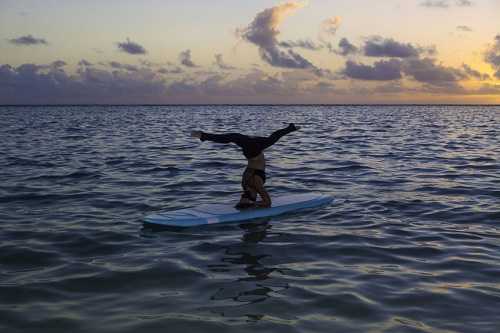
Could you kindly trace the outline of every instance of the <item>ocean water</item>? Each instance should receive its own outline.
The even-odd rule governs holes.
[[[66,106],[62,107],[0,107],[0,332],[446,332],[500,332],[500,107],[464,106]],[[196,141],[188,135],[191,129],[264,135],[293,121],[303,128],[283,138],[266,152],[268,181],[266,185],[271,195],[315,191],[335,196],[335,203],[320,209],[243,224],[233,224],[181,230],[153,229],[143,224],[143,216],[160,210],[184,208],[197,204],[238,201],[244,158],[235,146]]]

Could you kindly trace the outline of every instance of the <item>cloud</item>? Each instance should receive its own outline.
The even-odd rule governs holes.
[[[316,76],[315,73],[309,71],[297,70],[289,70],[291,71],[286,71],[281,73],[281,77],[284,81],[289,82],[295,82],[295,83],[299,82],[312,81],[316,80]]]
[[[157,71],[161,74],[180,74],[184,72],[180,67],[177,67],[170,69],[165,68],[161,68]]]
[[[427,0],[422,2],[421,1],[421,6],[427,7],[430,8],[448,8],[452,6],[454,4],[447,0]],[[453,3],[457,6],[462,7],[467,7],[472,6],[472,2],[468,0],[457,0]]]
[[[420,1],[420,5],[424,7],[433,8],[448,8],[454,5],[460,7],[469,7],[473,5],[472,1],[468,0],[457,0],[453,1],[447,0],[426,0],[421,2]]]
[[[500,94],[500,85],[484,84],[478,89],[478,90],[473,93],[477,94],[492,95],[496,95]]]
[[[39,45],[48,45],[48,43],[45,39],[41,38],[36,38],[31,35],[25,35],[27,36],[22,36],[17,38],[9,39],[8,41],[13,44],[18,46]]]
[[[387,83],[384,83],[386,84],[376,86],[372,91],[373,93],[388,94],[399,94],[403,93],[414,92],[416,89],[403,86],[402,82],[400,81],[391,81]]]
[[[407,59],[403,64],[403,72],[412,77],[419,82],[429,84],[433,86],[445,86],[456,85],[457,82],[468,77],[466,73],[459,69],[444,66],[440,64],[436,64],[434,59],[429,58],[417,59],[411,58],[413,59]]]
[[[368,86],[363,82],[352,82],[347,89],[335,86],[332,81],[324,78],[318,79],[313,70],[287,70],[272,74],[256,69],[242,74],[206,71],[202,74],[187,72],[181,76],[170,72],[176,70],[165,67],[166,72],[160,73],[164,67],[137,65],[137,71],[130,71],[122,63],[105,62],[101,65],[88,66],[82,63],[74,74],[65,71],[64,61],[59,60],[48,64],[24,64],[17,67],[6,65],[0,65],[0,104],[133,104],[142,103],[157,104],[180,103],[305,103],[323,102],[330,101],[363,102],[378,101],[369,96],[390,96],[416,94],[432,96],[447,95],[499,95],[500,85],[484,84],[479,88],[468,90],[458,85],[456,79],[438,80],[444,82],[439,85],[434,84],[436,80],[420,79],[421,86],[410,85],[404,86],[405,80],[400,80],[408,60],[390,59],[376,62],[372,65],[365,65],[352,62],[346,64],[345,78],[377,81],[376,86],[373,82]],[[435,68],[441,66],[434,63]]]
[[[457,6],[465,7],[469,7],[473,5],[473,2],[469,0],[456,0],[455,2]]]
[[[108,63],[112,68],[117,69],[121,69],[134,72],[138,71],[138,68],[136,66],[127,64],[123,64],[115,61],[112,61]]]
[[[271,66],[287,68],[313,68],[314,66],[306,59],[291,49],[285,50],[280,49],[277,37],[280,34],[279,27],[285,18],[300,8],[304,7],[306,4],[296,1],[290,1],[274,7],[268,8],[257,14],[253,21],[245,28],[237,31],[238,35],[247,41],[259,47],[259,52],[262,59]]]
[[[330,94],[334,92],[335,90],[335,85],[330,82],[326,82],[320,81],[311,86],[308,90],[308,92],[313,93],[326,94]]]
[[[301,48],[309,50],[319,50],[323,48],[323,46],[315,43],[312,40],[308,39],[301,39],[303,40],[291,41],[285,41],[279,42],[279,46],[286,48]]]
[[[188,50],[182,51],[179,55],[179,60],[181,64],[187,67],[192,67],[190,68],[199,67],[192,61],[191,56],[191,50],[187,49]]]
[[[173,63],[168,61],[165,63],[158,62],[154,62],[144,59],[139,59],[139,61],[141,68],[138,68],[137,66],[129,65],[130,67],[123,67],[123,69],[127,69],[133,71],[135,67],[139,70],[142,68],[145,68],[155,72],[159,74],[165,75],[170,74],[179,74],[184,73],[184,70],[179,66]]]
[[[117,44],[119,49],[123,52],[133,55],[135,55],[146,54],[147,52],[144,47],[140,45],[137,43],[131,41],[127,38],[127,42],[120,42]]]
[[[440,85],[428,84],[424,84],[419,88],[417,90],[418,92],[430,95],[465,95],[470,92],[462,86],[455,82],[448,82]]]
[[[98,69],[93,67],[82,67],[74,74],[68,74],[62,67],[62,62],[58,61],[48,65],[25,64],[15,67],[8,65],[0,65],[0,104],[63,104],[86,103],[136,103],[141,100],[147,100],[152,97],[158,97],[165,93],[165,86],[163,80],[153,72],[149,70],[139,70],[133,73],[123,70],[117,70],[111,71]]]
[[[426,52],[431,54],[435,53],[435,48],[428,48],[416,47],[409,43],[402,43],[390,38],[383,38],[379,36],[373,36],[366,41],[364,47],[364,55],[370,57],[389,57],[402,58],[417,57],[421,54]]]
[[[200,81],[185,79],[171,83],[167,88],[167,94],[171,96],[182,97],[189,97],[199,99],[205,96],[252,96],[258,94],[277,94],[281,89],[281,84],[279,80],[260,71],[255,71],[241,77],[225,82],[223,76],[215,74],[208,77]]]
[[[323,21],[322,22],[320,26],[319,39],[324,46],[328,48],[331,52],[335,52],[333,48],[332,43],[328,40],[330,39],[335,35],[341,23],[341,17],[337,16],[333,16],[333,17],[328,18]]]
[[[84,59],[82,59],[78,64],[79,66],[83,66],[87,67],[92,66],[94,65],[88,61]]]
[[[464,32],[470,32],[474,31],[468,26],[464,25],[460,25],[455,28],[458,30]]]
[[[331,93],[333,89],[333,85],[326,82],[318,85],[317,78],[313,73],[301,70],[285,71],[281,73],[269,74],[259,70],[255,70],[232,79],[226,79],[226,75],[214,74],[199,82],[186,80],[175,82],[167,88],[170,95],[177,95],[184,94],[188,96],[192,94],[199,96],[220,96],[245,98],[249,97],[264,96],[271,96],[274,98],[277,96],[301,96],[305,93],[310,94],[324,94]]]
[[[490,79],[490,76],[488,74],[479,72],[480,71],[475,70],[468,65],[467,64],[463,64],[462,67],[465,73],[470,77],[480,80],[486,80]]]
[[[341,17],[337,16],[336,16],[325,19],[321,24],[320,29],[322,33],[329,35],[335,35],[341,23]]]
[[[51,66],[55,68],[59,68],[63,67],[67,65],[67,63],[61,60],[57,60],[53,62],[52,61]]]
[[[341,72],[347,77],[360,80],[385,81],[393,80],[397,80],[402,78],[401,72],[402,66],[402,61],[395,59],[389,60],[381,60],[374,63],[373,66],[366,65],[352,61],[347,60],[345,69]]]
[[[339,46],[339,50],[335,50],[334,52],[340,55],[345,56],[346,56],[358,53],[358,48],[354,45],[349,42],[347,38],[342,38],[339,43],[338,46]]]
[[[435,8],[448,8],[450,5],[448,0],[427,0],[420,3],[420,5],[424,7]]]
[[[494,74],[497,79],[500,79],[500,34],[495,37],[495,40],[493,44],[489,46],[484,54],[484,60],[489,64],[496,70],[495,74]]]
[[[232,70],[236,68],[234,67],[229,65],[224,62],[222,54],[215,54],[215,63],[217,67],[223,70]]]
[[[144,59],[139,59],[139,62],[142,66],[150,68],[159,67],[163,65],[160,63],[152,62],[148,60]]]
[[[194,103],[221,102],[262,102],[264,97],[266,101],[280,101],[279,96],[299,100],[303,94],[314,95],[331,93],[334,86],[323,79],[320,85],[313,71],[297,70],[293,71],[287,70],[282,73],[270,74],[256,69],[240,75],[217,72],[209,72],[193,75],[187,73],[181,77],[174,75],[170,69],[163,70],[156,68],[138,66],[134,72],[129,66],[115,61],[104,62],[100,65],[88,66],[83,61],[74,74],[66,71],[61,62],[57,61],[46,65],[26,64],[16,67],[8,65],[0,65],[0,104],[119,104],[156,103],[160,104],[182,102]]]

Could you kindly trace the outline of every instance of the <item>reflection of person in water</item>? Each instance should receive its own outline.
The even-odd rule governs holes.
[[[262,207],[271,207],[271,198],[263,186],[266,180],[265,167],[265,159],[263,151],[277,142],[280,138],[289,133],[300,129],[292,123],[288,126],[274,132],[269,137],[252,137],[237,133],[219,134],[213,134],[200,131],[193,131],[191,135],[203,141],[210,141],[218,143],[234,143],[242,148],[244,156],[247,158],[248,163],[242,177],[243,195],[242,193],[240,201],[235,208]],[[258,193],[262,201],[256,203]]]
[[[245,224],[240,226],[244,231],[242,238],[242,243],[238,243],[226,246],[223,253],[222,264],[209,265],[209,267],[214,273],[223,272],[225,278],[228,274],[232,274],[235,278],[218,289],[210,299],[214,301],[233,301],[239,304],[253,304],[266,301],[289,287],[288,283],[282,282],[278,277],[283,274],[277,274],[278,280],[274,280],[273,272],[281,272],[279,268],[272,264],[266,263],[268,261],[273,262],[271,254],[262,253],[261,247],[247,245],[255,245],[265,239],[272,226],[265,222],[261,224]],[[246,311],[246,307],[230,307],[228,302],[227,307],[222,307],[222,316],[228,311]],[[250,321],[259,321],[266,314],[249,314],[245,313],[241,314],[247,316]]]

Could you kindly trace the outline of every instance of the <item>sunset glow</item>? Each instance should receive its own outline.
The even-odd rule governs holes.
[[[456,1],[452,0],[392,0],[382,1],[362,0],[258,1],[240,2],[226,0],[214,2],[194,1],[70,1],[0,0],[0,104],[122,104],[279,103],[465,103],[500,104],[500,2],[495,0]]]

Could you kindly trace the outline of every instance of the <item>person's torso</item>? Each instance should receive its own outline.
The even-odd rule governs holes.
[[[260,154],[252,158],[247,159],[248,163],[247,167],[250,168],[264,171],[266,166],[264,154],[261,152]]]

